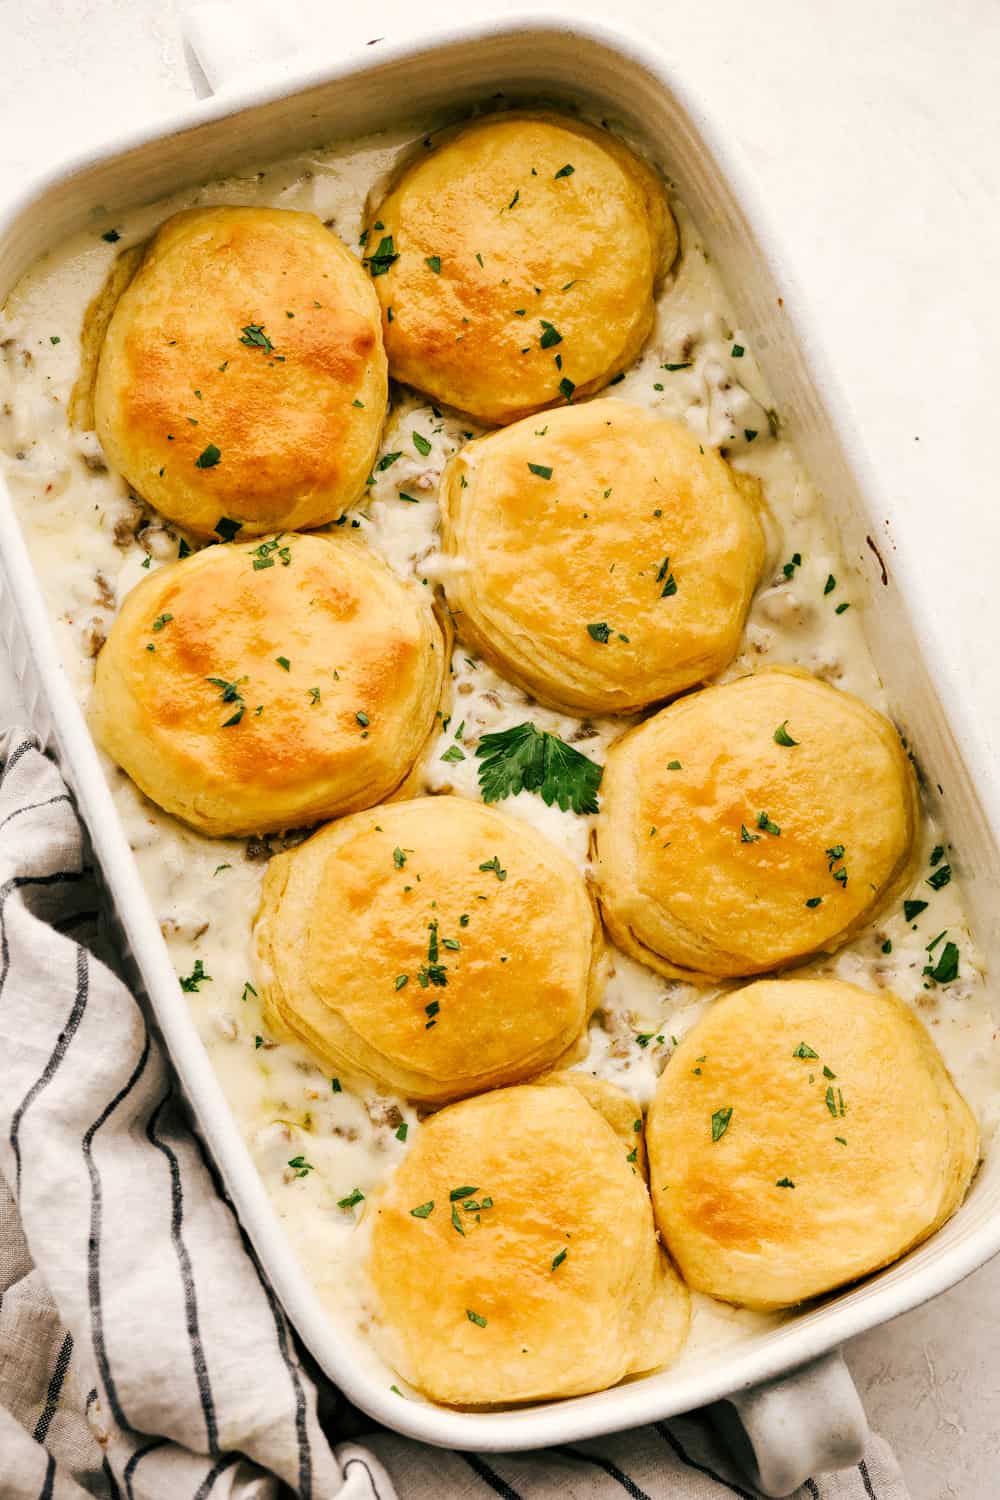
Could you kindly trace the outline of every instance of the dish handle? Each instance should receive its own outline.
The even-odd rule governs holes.
[[[238,81],[242,84],[301,66],[304,61],[314,61],[318,48],[340,58],[381,41],[388,22],[364,6],[331,8],[330,17],[290,0],[190,0],[181,8],[180,25],[187,51],[196,62],[209,93],[224,92]],[[428,36],[436,22],[444,26],[453,18],[451,0],[426,0],[420,7],[392,6],[389,24],[394,41],[415,33]],[[196,93],[203,94],[202,79],[195,78]]]
[[[769,1497],[788,1497],[815,1474],[855,1466],[863,1456],[869,1430],[863,1406],[840,1349],[835,1350],[779,1378],[737,1392],[708,1410],[712,1421],[729,1452],[758,1491]]]

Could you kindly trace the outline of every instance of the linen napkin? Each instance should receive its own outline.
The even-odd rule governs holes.
[[[357,1440],[365,1419],[306,1369],[289,1325],[188,1125],[173,1076],[139,998],[116,976],[102,931],[101,902],[79,823],[60,773],[29,731],[10,730],[0,743],[0,1500],[280,1500],[489,1500],[600,1500],[625,1494],[637,1500],[755,1499],[698,1417],[676,1419],[631,1433],[543,1452],[503,1456],[443,1452],[379,1431]],[[863,1462],[854,1469],[808,1481],[797,1500],[907,1500],[899,1469],[885,1444],[875,1437]]]

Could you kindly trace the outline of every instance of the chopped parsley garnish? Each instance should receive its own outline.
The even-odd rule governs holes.
[[[551,1263],[551,1270],[555,1271],[567,1258],[568,1250],[563,1247],[554,1257]]]
[[[406,863],[407,856],[403,849],[397,846],[393,851],[393,861],[396,869],[402,869]]]
[[[472,1197],[478,1191],[478,1187],[474,1186],[463,1186],[450,1191],[449,1197],[452,1202],[460,1201],[464,1199]]]
[[[275,566],[275,554],[284,566],[288,566],[291,561],[291,550],[287,544],[283,545],[280,536],[264,542],[254,549],[252,555],[252,566],[255,571],[264,570]]]
[[[835,610],[835,614],[839,615],[846,611],[850,606],[849,602],[845,601],[837,605]]]
[[[795,1184],[789,1177],[785,1177],[776,1181],[775,1185],[780,1188],[793,1189],[795,1188]]]
[[[819,1054],[813,1049],[802,1041],[793,1053],[793,1057],[805,1059],[818,1059]]]
[[[248,979],[244,985],[241,997],[241,1000],[245,1002],[250,994],[257,998],[258,993],[252,983]]]
[[[563,178],[573,174],[575,170],[573,164],[566,164],[554,174],[555,179]]]
[[[426,457],[431,453],[431,443],[420,433],[415,431],[411,433],[414,446],[421,455]]]
[[[546,480],[550,480],[553,472],[552,467],[533,463],[528,463],[529,471],[539,477]]]
[[[759,841],[761,835],[750,833],[742,822],[740,828],[740,841],[743,843],[750,843]]]
[[[339,1200],[337,1206],[343,1209],[351,1209],[364,1200],[365,1195],[356,1187],[350,1194]]]
[[[793,747],[799,744],[788,732],[787,727],[788,720],[782,722],[774,732],[773,738],[775,743],[784,747]]]
[[[516,205],[520,198],[519,190],[516,190],[512,198],[507,206],[508,211]]]
[[[812,909],[817,908],[822,902],[822,897],[817,896],[806,899],[805,904],[806,907]]]
[[[682,769],[682,763],[678,760],[675,759],[667,763],[667,769],[673,771]]]
[[[342,1092],[342,1086],[338,1077],[331,1077],[331,1089],[333,1093],[338,1094]]]
[[[692,360],[683,362],[669,363],[662,364],[662,368],[670,372],[691,368],[693,364]]]
[[[933,849],[929,857],[929,863],[931,867],[938,865],[944,856],[944,848],[940,845],[936,845]]]
[[[202,959],[195,959],[193,970],[191,974],[185,977],[180,977],[179,981],[182,991],[186,993],[199,992],[200,983],[212,981],[212,977],[205,972]]]
[[[280,666],[285,672],[290,672],[290,660],[284,656],[280,656],[275,659],[276,664]]]
[[[116,243],[121,237],[120,233],[115,229],[111,229],[102,233],[101,238],[108,243]]]
[[[154,632],[160,632],[173,618],[172,613],[164,612],[154,620],[151,627]]]
[[[315,705],[321,701],[321,690],[317,685],[308,689],[310,704]]]
[[[403,1143],[407,1140],[408,1130],[408,1123],[404,1121],[400,1123],[395,1132],[395,1138]]]
[[[498,856],[494,855],[490,860],[480,864],[479,869],[482,872],[493,872],[500,882],[506,881],[507,875],[507,871],[501,867]]]
[[[731,351],[731,356],[734,358],[739,358],[743,357],[745,350],[744,346],[737,344],[733,344]]]
[[[440,275],[441,265],[440,257],[436,255],[425,258],[425,263],[432,272]]]
[[[466,1315],[469,1321],[480,1327],[485,1328],[487,1325],[487,1319],[473,1310],[467,1308]]]
[[[397,992],[407,985],[409,976],[406,974],[401,974],[396,976],[394,983],[394,987]]]
[[[836,1078],[836,1075],[825,1063],[822,1070],[824,1077],[831,1080]]]
[[[455,763],[463,761],[467,758],[461,748],[457,745],[453,744],[441,755],[441,761],[449,763]]]
[[[201,469],[209,469],[219,464],[221,457],[221,450],[214,444],[210,443],[204,448],[195,461],[195,466]],[[230,522],[229,525],[235,526],[236,530],[241,529],[241,523],[234,523]],[[223,535],[217,524],[215,529],[218,534]],[[231,540],[232,537],[223,536],[223,540]]]
[[[758,434],[757,430],[748,429],[744,429],[744,437],[748,444],[753,442],[757,438]]]
[[[421,1219],[425,1219],[429,1217],[434,1208],[434,1201],[430,1200],[410,1210],[410,1215]]]
[[[597,795],[603,775],[602,767],[551,733],[540,731],[529,722],[505,730],[482,736],[475,754],[481,761],[478,776],[480,790],[485,802],[493,803],[524,790],[537,793],[549,807],[555,802],[563,812],[571,809],[579,815],[598,812]]]
[[[927,908],[928,902],[921,900],[904,900],[903,905],[905,921],[910,922]]]
[[[355,713],[355,720],[362,728],[366,728],[369,726],[370,722],[369,716],[363,711],[359,711]]]
[[[826,580],[823,591],[824,596],[832,592],[836,586],[836,579],[834,575],[829,574]]]
[[[677,585],[673,573],[669,571],[670,558],[668,554],[664,559],[658,570],[655,582],[664,584],[660,597],[671,597],[677,593]]]
[[[733,1112],[732,1106],[721,1108],[713,1113],[711,1120],[712,1141],[717,1142],[726,1132],[729,1127]]]
[[[383,472],[398,460],[402,455],[401,451],[395,451],[384,454],[376,466],[376,472]]]
[[[955,943],[948,941],[944,946],[936,964],[926,966],[922,972],[938,984],[946,984],[951,982],[959,976],[959,949]]]
[[[762,830],[773,836],[780,836],[781,831],[780,827],[770,820],[766,812],[761,812],[758,816],[757,823],[757,827]]]
[[[307,1162],[301,1154],[288,1160],[287,1165],[294,1169],[296,1178],[301,1178],[307,1176],[309,1172],[315,1169],[313,1165]]]
[[[394,249],[393,237],[389,235],[382,238],[374,254],[366,259],[371,276],[376,277],[387,273],[399,255]]]
[[[559,390],[567,402],[571,402],[575,389],[575,383],[568,379],[568,377],[563,377],[559,383]]]
[[[562,342],[562,336],[551,322],[544,320],[540,320],[540,324],[543,330],[540,339],[540,347],[544,349],[554,346]]]
[[[259,347],[269,354],[273,351],[273,344],[264,331],[263,325],[255,324],[243,326],[239,342],[249,347]]]
[[[612,633],[611,628],[606,622],[599,622],[595,623],[587,624],[586,629],[591,638],[597,642],[604,644],[608,643]]]
[[[207,681],[220,688],[222,701],[227,702],[239,701],[241,697],[238,684],[246,679],[240,679],[236,682],[228,682],[223,679],[215,677],[208,677]]]
[[[930,887],[936,891],[941,889],[951,881],[952,872],[949,865],[942,865],[931,874],[926,882]],[[154,629],[158,627],[154,623]]]

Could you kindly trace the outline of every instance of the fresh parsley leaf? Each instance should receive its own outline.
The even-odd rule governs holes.
[[[255,324],[243,326],[239,342],[249,347],[258,347],[268,354],[273,352],[273,344],[264,331],[263,325]]]
[[[546,349],[554,346],[562,342],[562,336],[551,322],[541,319],[540,323],[543,330],[540,340],[540,347]]]
[[[598,793],[603,773],[602,767],[548,731],[541,731],[527,722],[507,730],[483,735],[475,752],[481,763],[478,775],[480,790],[485,802],[493,803],[524,790],[539,794],[547,805],[557,804],[563,812],[571,809],[579,815],[598,812]]]
[[[434,1201],[430,1200],[410,1210],[411,1215],[420,1219],[425,1219],[429,1217],[434,1208]]]
[[[195,460],[195,466],[201,469],[208,469],[218,465],[221,458],[221,450],[214,444],[209,443]],[[229,526],[234,526],[237,530],[241,529],[241,523],[227,522]],[[218,534],[223,535],[217,524],[215,529]],[[223,540],[231,540],[232,536],[223,536]]]
[[[365,1195],[356,1187],[350,1194],[338,1201],[338,1206],[344,1209],[351,1209],[364,1200]]]
[[[201,959],[196,959],[194,965],[192,973],[188,976],[179,978],[180,988],[186,993],[199,992],[199,985],[204,982],[212,982],[212,977],[206,973]]]
[[[729,1127],[733,1112],[732,1106],[721,1108],[713,1113],[711,1120],[712,1141],[716,1142],[725,1134]]]
[[[507,871],[501,867],[498,855],[494,854],[490,860],[480,864],[479,869],[482,872],[490,872],[494,873],[500,882],[506,881],[507,875]]]
[[[387,273],[399,255],[394,249],[393,237],[389,235],[382,238],[374,254],[367,259],[368,268],[372,277],[376,277]]]
[[[800,743],[787,732],[787,720],[784,720],[774,732],[773,738],[775,743],[784,747],[794,747]]]
[[[412,440],[415,447],[422,456],[428,456],[431,452],[431,443],[421,434],[415,431],[412,434]]]
[[[959,976],[959,949],[955,943],[948,941],[944,946],[935,965],[925,967],[923,972],[938,984],[946,984],[951,982]]]

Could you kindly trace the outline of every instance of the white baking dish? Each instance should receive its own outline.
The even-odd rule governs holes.
[[[1000,918],[992,894],[1000,884],[1000,800],[974,728],[974,705],[950,701],[945,715],[934,686],[951,680],[940,646],[919,625],[922,613],[899,564],[891,559],[892,509],[866,467],[859,441],[766,225],[768,219],[681,85],[646,44],[593,24],[546,18],[455,30],[430,43],[377,48],[325,69],[228,94],[52,174],[27,190],[0,218],[0,300],[43,251],[93,219],[256,162],[340,136],[353,137],[428,109],[474,102],[498,92],[582,101],[637,133],[677,186],[722,269],[791,434],[840,524],[845,555],[858,568],[858,603],[865,592],[870,647],[887,686],[892,711],[916,751],[956,845],[972,920],[988,966],[1000,955]],[[724,1424],[739,1413],[754,1453],[742,1455],[757,1483],[770,1494],[787,1494],[811,1471],[857,1461],[865,1435],[864,1415],[836,1348],[846,1338],[895,1316],[952,1285],[1000,1249],[1000,1162],[990,1156],[962,1210],[927,1244],[888,1271],[733,1349],[593,1395],[516,1411],[471,1414],[401,1399],[389,1389],[394,1376],[355,1336],[332,1325],[298,1267],[238,1132],[196,1033],[82,718],[58,658],[47,614],[9,498],[0,488],[0,617],[36,726],[58,757],[86,819],[126,941],[195,1114],[255,1248],[299,1332],[322,1366],[353,1401],[389,1427],[444,1447],[495,1450],[533,1448],[621,1429],[728,1398],[718,1413]]]

